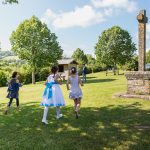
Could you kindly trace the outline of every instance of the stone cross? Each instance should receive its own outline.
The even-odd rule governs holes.
[[[146,16],[146,10],[141,10],[138,15],[137,17],[138,23],[139,21],[138,29],[138,33],[139,43],[138,41],[139,45],[139,57],[138,64],[139,62],[138,70],[141,71],[145,71],[145,67],[146,51],[146,23],[148,22],[148,18]]]

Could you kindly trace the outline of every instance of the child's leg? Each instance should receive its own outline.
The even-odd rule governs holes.
[[[74,100],[74,110],[76,111],[77,104],[77,100],[75,98]]]
[[[8,112],[8,107],[9,109],[12,103],[13,99],[14,98],[10,98],[10,100],[7,105],[7,107],[4,111],[4,114],[7,114]]]
[[[81,99],[79,99],[81,98],[77,99],[77,104],[76,109],[78,113],[80,108],[81,103]]]
[[[62,117],[61,111],[59,106],[57,106],[56,109],[56,117],[58,120],[61,116]]]
[[[10,107],[12,103],[13,99],[14,98],[10,98],[10,100],[7,106],[8,107]]]
[[[50,108],[46,107],[45,106],[44,110],[42,122],[47,123],[46,119],[47,117],[48,109]]]
[[[19,107],[19,98],[16,98],[16,106]]]

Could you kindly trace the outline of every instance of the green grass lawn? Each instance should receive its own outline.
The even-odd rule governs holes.
[[[82,101],[81,113],[81,117],[77,120],[74,115],[73,110],[73,101],[69,100],[67,91],[65,85],[62,85],[63,93],[65,97],[67,105],[66,107],[62,108],[62,112],[65,116],[59,120],[56,120],[55,115],[55,109],[53,108],[49,109],[48,118],[49,123],[46,127],[41,124],[41,120],[43,113],[43,107],[40,106],[41,96],[44,88],[44,84],[28,85],[23,86],[20,91],[20,112],[16,111],[15,100],[10,111],[6,117],[3,113],[4,110],[8,101],[6,98],[6,88],[0,88],[0,150],[19,150],[17,149],[24,150],[69,150],[99,150],[103,149],[132,150],[150,150],[150,129],[136,128],[136,126],[146,126],[150,127],[150,101],[137,99],[132,99],[114,98],[113,94],[126,91],[126,80],[124,75],[114,76],[110,74],[106,77],[104,73],[96,73],[88,75],[88,80],[84,87],[82,88],[84,97]]]

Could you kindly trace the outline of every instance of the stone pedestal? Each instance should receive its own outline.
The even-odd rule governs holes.
[[[150,93],[150,71],[130,71],[132,72],[127,72],[125,75],[127,79],[127,94],[142,95],[149,95]]]

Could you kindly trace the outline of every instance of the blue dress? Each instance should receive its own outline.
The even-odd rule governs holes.
[[[13,98],[18,98],[19,96],[19,87],[21,87],[21,84],[17,82],[17,79],[16,78],[13,78],[9,81],[8,86],[7,92],[8,92],[7,98],[10,98],[8,99]]]

